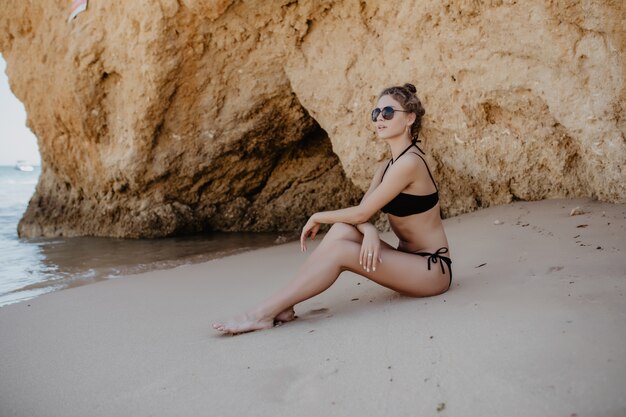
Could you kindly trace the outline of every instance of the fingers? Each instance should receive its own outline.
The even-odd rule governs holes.
[[[367,271],[368,267],[368,262],[371,257],[372,256],[368,256],[368,254],[372,253],[372,248],[365,244],[362,244],[360,253],[359,258],[359,264],[362,265],[363,269]]]
[[[376,248],[373,253],[373,255],[371,258],[371,269],[374,271],[376,271],[376,266],[378,254],[378,248]]]
[[[305,245],[307,231],[306,228],[302,231],[300,239],[301,248],[301,252],[305,252],[306,250],[306,243]]]
[[[375,272],[378,266],[378,265],[381,261],[380,252],[380,247],[376,247],[373,252],[371,259],[371,270]]]
[[[369,272],[375,272],[378,265],[382,260],[380,256],[380,247],[371,247],[367,248],[362,245],[361,250],[359,257],[359,264],[363,266],[363,269]]]
[[[303,228],[300,239],[301,247],[301,251],[304,252],[306,251],[306,238],[309,237],[314,240],[320,228],[320,224],[313,223],[309,220]]]
[[[369,256],[367,255],[370,253],[370,249],[364,245],[362,245],[361,248],[359,263],[362,265],[363,269],[367,271],[368,267],[367,265]]]

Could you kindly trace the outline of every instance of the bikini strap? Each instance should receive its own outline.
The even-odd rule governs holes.
[[[445,271],[443,263],[445,262],[448,266],[451,276],[451,264],[452,262],[450,258],[446,256],[443,256],[443,254],[448,253],[448,248],[444,247],[438,249],[435,253],[423,252],[412,252],[421,256],[427,257],[428,261],[427,263],[428,267],[428,270],[431,270],[431,262],[435,264],[440,260],[440,266],[442,271],[445,275]]]
[[[395,160],[391,158],[383,172],[383,174],[381,177],[381,181],[390,165],[391,165],[396,161],[412,147],[415,146],[421,153],[425,154],[425,153],[422,149],[421,150],[417,144],[417,143],[421,143],[421,140],[413,140],[411,144],[403,151],[401,153]],[[433,181],[437,190],[438,191],[437,187],[428,167],[425,160],[420,156],[422,155],[417,154],[425,162],[427,168],[432,181]]]
[[[421,140],[415,139],[413,139],[412,143],[422,154],[426,154],[425,153],[417,144],[417,143],[421,143]]]
[[[381,177],[381,181],[390,165],[391,165],[392,161],[393,160],[390,160],[385,168]]]
[[[412,142],[405,150],[401,152],[401,154],[394,160],[392,157],[391,163],[394,163],[396,161],[404,154],[413,146],[417,146],[415,142]]]
[[[381,178],[381,181],[390,165],[391,165],[396,161],[413,146],[415,145],[416,146],[414,142],[412,142],[411,145],[410,145],[396,158],[395,159],[391,158],[385,169]]]
[[[417,154],[416,154],[418,156],[423,160],[433,184],[435,187],[437,192],[438,192],[438,188],[434,179],[429,168],[427,163],[423,157],[421,155]]]

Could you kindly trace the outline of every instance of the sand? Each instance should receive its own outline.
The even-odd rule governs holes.
[[[328,291],[295,307],[298,320],[273,329],[236,336],[224,336],[211,329],[212,321],[240,313],[289,281],[305,257],[294,242],[193,265],[110,280],[51,293],[28,301],[0,308],[0,416],[360,416],[543,416],[626,416],[626,207],[579,199],[516,203],[444,220],[453,256],[454,281],[449,293],[429,298],[407,298],[350,273],[344,273]],[[578,205],[584,213],[570,217],[570,211]],[[393,234],[383,234],[384,240],[396,244]]]

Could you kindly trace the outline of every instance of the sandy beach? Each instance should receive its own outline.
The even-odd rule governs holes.
[[[223,336],[211,328],[212,321],[240,313],[288,282],[307,255],[300,253],[298,241],[203,263],[119,278],[51,293],[28,301],[0,308],[0,417],[139,416],[508,416],[617,417],[626,415],[626,206],[577,199],[514,203],[444,220],[452,251],[454,279],[450,291],[437,297],[407,298],[350,273],[344,273],[330,290],[295,307],[299,319],[274,329],[237,336]],[[397,243],[391,232],[382,235],[391,244]],[[583,213],[572,217],[569,212],[578,205]]]

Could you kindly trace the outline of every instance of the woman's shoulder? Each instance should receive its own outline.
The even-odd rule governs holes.
[[[403,155],[395,161],[392,165],[397,166],[400,170],[407,171],[407,170],[414,171],[418,171],[420,167],[424,167],[426,164],[426,160],[420,155],[416,152],[411,151]]]
[[[428,168],[428,164],[427,160],[426,155],[421,154],[417,151],[413,152],[407,152],[406,157],[407,155],[406,161],[417,168],[421,170],[426,169]]]

